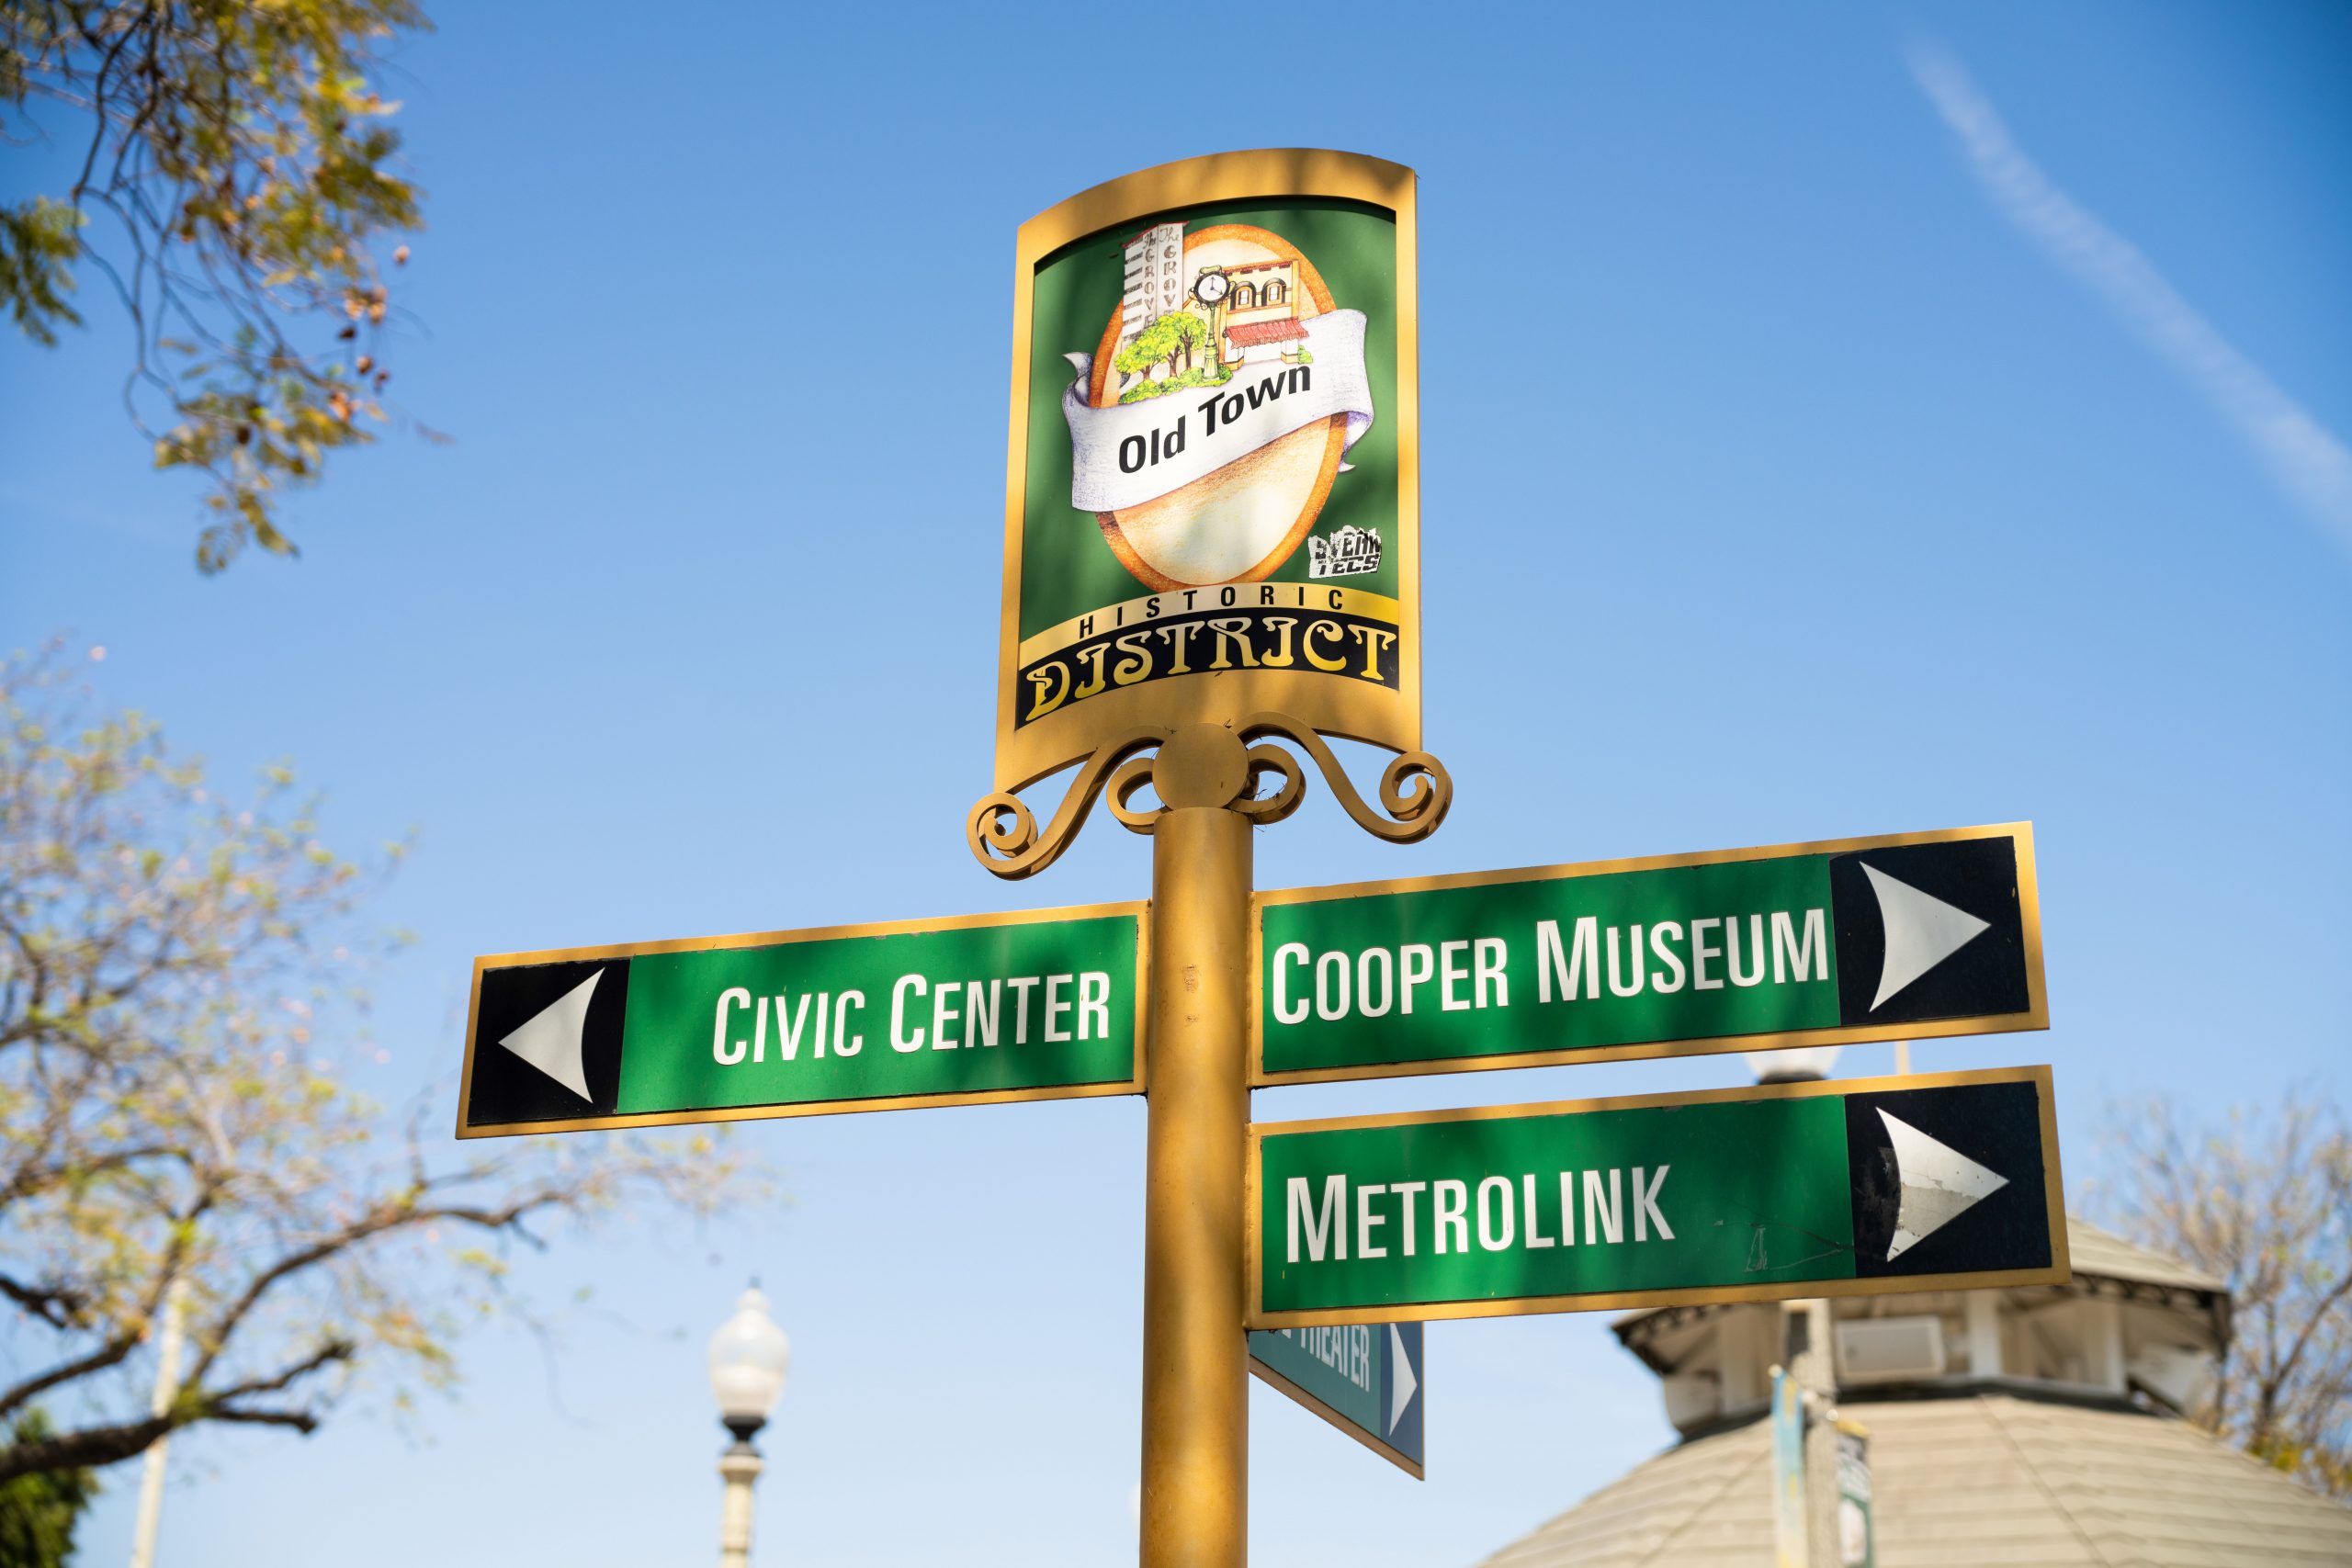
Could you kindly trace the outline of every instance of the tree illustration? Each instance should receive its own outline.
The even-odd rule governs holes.
[[[1207,333],[1205,323],[1198,317],[1189,312],[1180,311],[1162,316],[1154,327],[1168,329],[1173,341],[1173,349],[1166,355],[1171,373],[1175,373],[1177,354],[1181,353],[1186,371],[1193,368],[1193,355],[1206,344]]]
[[[1132,342],[1119,353],[1114,362],[1114,368],[1127,376],[1144,374],[1161,360],[1168,361],[1172,372],[1176,355],[1169,317],[1161,317],[1141,331]]]

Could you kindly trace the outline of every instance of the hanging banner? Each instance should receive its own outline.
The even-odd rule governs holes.
[[[1277,709],[1324,731],[1403,750],[1419,746],[1416,273],[1413,172],[1374,158],[1321,151],[1284,150],[1220,154],[1164,165],[1097,186],[1030,220],[1018,235],[995,784],[1016,790],[1136,726],[1227,721]]]

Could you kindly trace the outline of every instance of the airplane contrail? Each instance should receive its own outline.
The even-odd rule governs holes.
[[[2312,517],[2333,544],[2352,557],[2352,454],[2188,304],[2137,248],[2074,200],[2018,148],[2001,118],[1956,59],[1939,45],[1921,43],[1909,51],[1913,76],[1961,145],[1977,179],[1996,208],[2065,269],[2098,295],[2199,390],[2249,445],[2274,481]]]

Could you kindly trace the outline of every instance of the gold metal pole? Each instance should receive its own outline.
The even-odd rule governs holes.
[[[1242,1568],[1247,1559],[1247,1386],[1243,1241],[1244,1133],[1250,1116],[1245,1057],[1249,905],[1252,863],[1250,818],[1227,808],[1245,789],[1250,764],[1243,746],[1228,728],[1203,726],[1180,730],[1162,750],[1153,768],[1153,786],[1167,808],[1153,820],[1153,930],[1149,1011],[1140,1562],[1143,1568]]]
[[[1451,807],[1452,780],[1438,759],[1419,750],[1396,757],[1384,767],[1374,810],[1319,735],[1299,720],[1267,711],[1224,725],[1137,728],[1113,737],[1081,765],[1050,822],[1041,829],[1031,808],[1009,791],[984,796],[967,817],[967,841],[978,862],[1008,880],[1037,874],[1068,849],[1095,800],[1107,793],[1111,811],[1126,828],[1155,839],[1147,1046],[1148,1121],[1140,1568],[1244,1568],[1247,1558],[1247,1402],[1244,1148],[1250,1111],[1247,1072],[1251,828],[1284,819],[1300,802],[1306,767],[1276,741],[1295,744],[1319,770],[1339,803],[1360,826],[1388,842],[1415,843],[1436,829]],[[1159,797],[1159,809],[1137,809],[1129,803],[1147,785]],[[1272,794],[1258,793],[1268,777],[1283,781]]]

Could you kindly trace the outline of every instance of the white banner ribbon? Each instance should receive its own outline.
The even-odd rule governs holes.
[[[1375,415],[1363,355],[1366,316],[1345,309],[1299,320],[1312,363],[1296,367],[1278,360],[1241,365],[1226,383],[1103,408],[1091,406],[1091,355],[1067,355],[1079,375],[1062,400],[1073,443],[1072,505],[1083,511],[1106,512],[1137,506],[1181,488],[1320,419],[1346,416],[1345,446],[1353,446]]]

